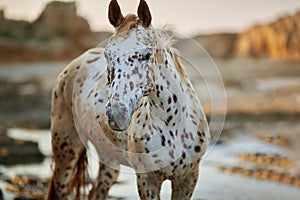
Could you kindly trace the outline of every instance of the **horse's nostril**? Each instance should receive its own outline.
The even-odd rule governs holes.
[[[127,126],[128,125],[127,120],[127,113],[126,108],[122,106],[117,104],[112,106],[112,104],[111,103],[107,103],[106,108],[106,113],[109,125],[113,130],[120,131],[124,130]],[[126,127],[124,125],[125,123]]]
[[[112,114],[111,103],[109,102],[106,106],[106,114],[108,118],[108,123],[110,124],[114,122],[113,115]]]

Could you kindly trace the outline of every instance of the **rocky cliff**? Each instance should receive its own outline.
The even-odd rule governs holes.
[[[16,20],[8,20],[5,18],[5,14],[3,10],[0,10],[0,35],[1,39],[8,38],[20,38],[27,37],[30,32],[31,26],[31,24],[30,23],[26,21]]]
[[[300,11],[292,16],[285,16],[270,24],[264,25],[257,25],[242,33],[238,34],[237,39],[234,46],[234,56],[251,57],[262,58],[264,57],[277,59],[281,59],[300,60]]]
[[[295,14],[296,15],[282,17],[270,24],[256,25],[245,31],[240,33],[232,33],[230,34],[224,33],[208,35],[200,35],[193,38],[196,41],[202,45],[212,57],[221,57],[225,58],[234,57],[268,58],[274,59],[293,60],[300,61],[300,11]]]
[[[110,35],[110,33],[96,33],[91,31],[88,22],[83,18],[77,15],[77,11],[75,2],[67,2],[51,1],[45,8],[38,18],[31,23],[24,21],[19,21],[6,19],[4,15],[4,11],[0,11],[0,61],[28,61],[51,60],[64,60],[73,58],[77,56],[87,49],[97,45],[97,43]]]
[[[197,36],[193,38],[194,40],[203,46],[206,51],[211,55],[209,56],[216,57],[227,58],[233,55],[233,51],[235,43],[237,38],[237,34],[233,33],[219,33],[221,34],[201,35]]]
[[[61,2],[56,1],[49,3],[39,17],[34,21],[33,26],[34,37],[38,39],[46,39],[57,36],[66,37],[66,36],[71,37],[77,37],[75,36],[90,34],[91,32],[88,22],[84,18],[77,16],[76,6],[75,2]]]

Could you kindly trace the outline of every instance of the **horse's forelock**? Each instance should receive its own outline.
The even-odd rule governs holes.
[[[137,16],[133,14],[128,14],[130,15],[127,15],[118,29],[117,29],[115,34],[118,35],[119,35],[126,33],[130,33],[128,32],[134,28],[137,28],[138,24],[139,26],[140,21],[139,21]]]

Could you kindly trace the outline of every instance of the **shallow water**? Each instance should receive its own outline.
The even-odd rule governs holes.
[[[193,199],[220,199],[224,200],[241,199],[249,200],[254,199],[277,200],[282,199],[292,200],[299,199],[300,195],[300,189],[295,187],[267,181],[262,181],[244,177],[222,174],[216,170],[216,166],[228,166],[241,164],[236,155],[242,152],[256,152],[267,153],[286,154],[286,149],[276,146],[268,145],[257,140],[253,137],[248,135],[233,138],[224,145],[216,145],[208,155],[206,155],[202,162],[200,171],[199,180],[194,194]],[[120,176],[118,180],[120,183],[113,186],[110,192],[110,195],[132,200],[138,199],[137,190],[135,183],[135,176],[128,167],[122,167]],[[51,155],[51,143],[49,130],[35,130],[35,131],[23,129],[9,129],[9,136],[14,138],[34,141],[38,142],[41,152],[46,155]],[[5,174],[11,176],[18,174],[30,174],[37,175],[43,178],[51,176],[51,160],[48,156],[42,164],[26,165],[21,165],[10,167],[1,166],[1,171]],[[93,152],[89,152],[89,157],[90,163],[89,170],[92,177],[96,177],[97,162]],[[162,190],[162,200],[170,199],[171,187],[171,183],[168,181],[164,183]],[[4,192],[5,199],[12,199],[13,195],[9,192]],[[0,187],[5,191],[5,184],[0,181]]]

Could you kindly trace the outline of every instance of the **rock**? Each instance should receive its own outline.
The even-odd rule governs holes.
[[[76,37],[91,33],[91,31],[88,22],[83,18],[78,16],[75,2],[65,2],[53,1],[46,5],[44,10],[38,18],[34,21],[33,26],[34,37],[40,39],[48,39],[52,37],[58,36],[65,37],[72,37],[76,38]]]
[[[237,34],[231,33],[221,33],[219,34],[214,34],[206,36],[197,36],[193,38],[195,41],[202,45],[207,52],[213,57],[217,57],[226,58],[232,55],[233,52],[232,51],[236,40]]]
[[[268,58],[279,59],[300,60],[300,12],[298,12],[292,16],[285,16],[270,24],[263,25],[259,25],[255,26],[244,32],[238,35],[237,40],[235,43],[234,52],[234,56],[245,57]]]
[[[240,33],[225,33],[206,35],[199,35],[192,38],[204,47],[204,48],[211,56],[224,58],[237,57],[268,58],[275,59],[293,60],[300,61],[300,11],[292,16],[285,16],[272,23],[263,25],[257,25],[250,28],[250,29]],[[180,41],[180,45],[191,54],[195,51],[189,49],[189,44],[184,41]]]
[[[19,40],[21,39],[25,39],[30,36],[30,33],[31,25],[29,22],[22,20],[8,20],[6,19],[4,14],[4,10],[0,10],[0,36],[10,39],[15,39]]]
[[[1,188],[0,189],[0,200],[4,200],[3,195]]]
[[[33,175],[17,175],[13,177],[6,177],[4,178],[7,183],[6,190],[7,191],[15,194],[15,196],[14,200],[41,200],[45,199],[48,187],[49,179],[41,178],[37,176]],[[107,200],[121,200],[125,198],[121,198],[109,196]],[[84,197],[81,199],[85,199]],[[1,200],[1,196],[0,199]]]
[[[0,80],[0,84],[3,86],[0,89],[0,112],[2,113],[0,116],[0,125],[3,125],[7,127],[39,128],[50,128],[50,116],[51,96],[51,92],[42,90],[39,80],[34,79],[17,82],[13,82],[4,80]]]
[[[110,36],[112,33],[103,32],[95,33],[91,31],[88,22],[83,18],[77,15],[76,2],[67,2],[51,1],[45,8],[39,17],[35,21],[31,23],[23,21],[18,21],[5,18],[4,11],[0,11],[0,61],[29,61],[52,60],[70,60],[79,55],[88,49],[95,46],[104,39],[103,36]]]
[[[0,164],[3,165],[27,164],[34,163],[39,163],[43,161],[44,157],[38,148],[38,144],[34,142],[15,140],[8,137],[6,133],[6,129],[0,126]]]
[[[43,200],[45,196],[47,191],[48,179],[42,179],[36,176],[30,175],[16,175],[18,176],[6,178],[6,182],[9,184],[6,187],[6,191],[13,193],[16,195],[15,200],[29,200],[27,199],[36,200]]]

